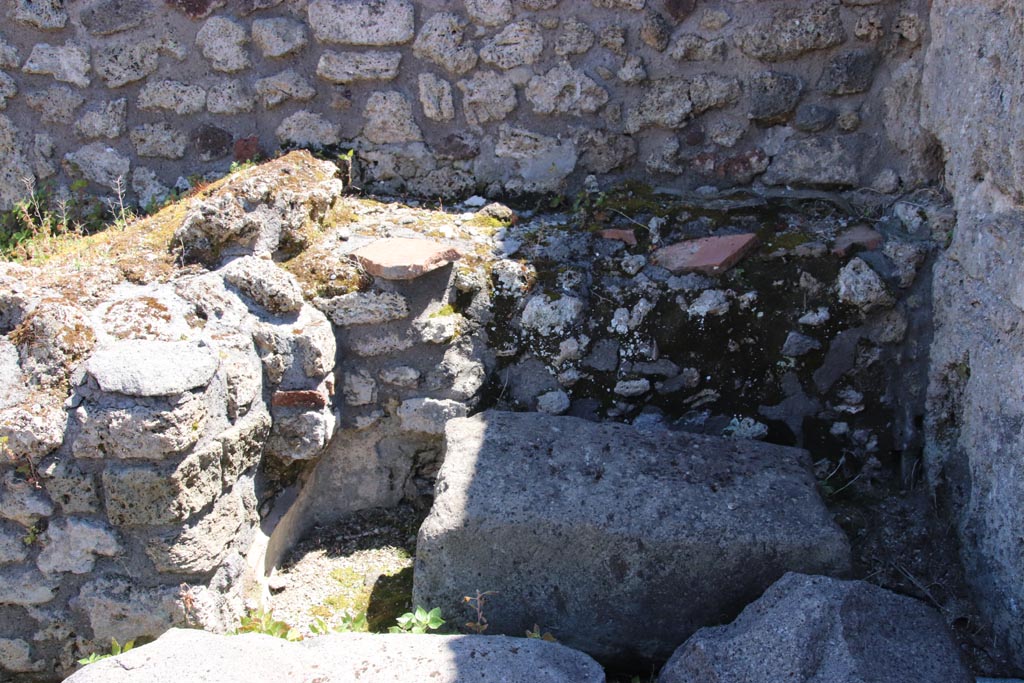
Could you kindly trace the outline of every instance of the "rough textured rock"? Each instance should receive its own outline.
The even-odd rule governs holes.
[[[729,625],[701,629],[679,648],[658,676],[658,683],[702,683],[708,681],[745,681],[751,683],[774,681],[856,683],[873,680],[879,683],[930,683],[941,680],[951,683],[968,683],[974,680],[964,665],[940,615],[925,604],[861,581],[842,581],[825,577],[790,573],[781,578]]]
[[[265,108],[270,109],[288,100],[307,101],[316,96],[316,90],[310,82],[294,70],[290,69],[274,75],[257,80],[254,86],[257,97]]]
[[[9,119],[0,113],[0,209],[7,210],[11,208],[16,201],[24,196],[25,188],[24,179],[29,179],[30,185],[34,186],[34,174],[24,154],[22,147],[16,140],[17,130]]]
[[[340,140],[340,127],[319,114],[306,111],[300,111],[291,115],[281,122],[275,132],[277,139],[283,144],[298,147],[306,147],[319,148],[337,144]]]
[[[131,129],[130,138],[138,156],[171,159],[179,159],[184,157],[188,142],[187,137],[183,131],[178,130],[166,123],[161,122],[154,124],[146,124]]]
[[[418,77],[419,97],[425,117],[435,121],[448,121],[453,119],[455,115],[454,101],[452,95],[451,85],[446,81],[428,73],[423,73]]]
[[[242,25],[224,17],[212,17],[206,21],[196,34],[196,45],[215,70],[226,72],[236,72],[250,67],[250,62],[247,50],[245,46],[249,40],[246,30]]]
[[[213,377],[219,365],[217,358],[210,350],[189,342],[170,342],[150,340],[123,340],[98,350],[89,360],[87,370],[96,380],[103,391],[140,397],[177,395],[193,389],[205,387]]]
[[[91,69],[89,54],[85,48],[72,43],[67,43],[62,46],[53,46],[46,44],[38,44],[34,46],[22,69],[26,73],[34,74],[51,75],[56,80],[73,84],[81,88],[87,87],[91,80],[88,74]]]
[[[381,144],[415,142],[422,139],[422,134],[413,116],[411,102],[399,91],[377,91],[368,98],[364,112],[366,123],[363,129],[363,134],[370,142]]]
[[[554,113],[578,115],[595,112],[608,101],[608,93],[595,82],[581,71],[575,70],[567,63],[563,63],[544,74],[535,76],[530,79],[525,91],[526,98],[533,106],[534,111],[541,114],[550,114]]]
[[[295,312],[302,308],[304,301],[301,287],[292,275],[267,259],[250,256],[243,256],[231,262],[221,270],[226,282],[236,287],[252,300],[272,313],[281,314]]]
[[[400,294],[389,292],[354,292],[344,295],[314,301],[315,305],[329,317],[335,325],[346,327],[352,325],[375,325],[405,318],[410,314],[407,300]]]
[[[803,81],[795,75],[772,71],[767,71],[753,76],[748,83],[751,101],[750,118],[767,123],[778,123],[786,120],[795,109],[803,92]]]
[[[457,613],[463,597],[476,586],[497,592],[487,603],[490,633],[518,633],[535,623],[556,624],[559,641],[603,659],[664,658],[703,624],[728,620],[787,571],[842,573],[848,569],[849,549],[843,533],[834,525],[817,493],[806,452],[748,441],[717,439],[534,414],[486,412],[471,418],[450,421],[445,429],[446,449],[433,510],[419,532],[413,602],[440,606],[443,612]],[[523,490],[524,477],[534,483]],[[595,609],[606,616],[593,620]],[[538,508],[538,496],[549,502]],[[718,539],[709,548],[706,538]]]
[[[408,0],[383,0],[369,3],[356,0],[315,0],[308,5],[308,17],[314,36],[321,42],[374,46],[397,45],[412,41],[414,33],[414,5]]]
[[[122,550],[114,533],[101,523],[89,520],[76,518],[66,518],[63,523],[49,524],[43,541],[44,549],[39,555],[36,562],[40,570],[49,575],[65,572],[80,574],[88,573],[92,570],[97,556],[113,556]]]
[[[468,123],[476,125],[505,119],[517,106],[516,91],[514,84],[504,75],[490,71],[478,71],[472,78],[459,81],[456,86],[463,92],[463,104],[465,116]]]
[[[397,77],[402,56],[399,52],[372,51],[339,53],[328,50],[321,55],[316,72],[317,76],[329,82],[338,84],[367,80],[392,80]]]
[[[269,683],[281,683],[320,677],[341,681],[365,677],[381,683],[409,683],[422,680],[425,671],[436,683],[451,683],[468,680],[501,680],[510,683],[602,683],[606,679],[600,666],[587,656],[557,644],[535,639],[471,636],[334,634],[293,643],[261,634],[222,636],[195,630],[173,629],[152,644],[138,647],[128,653],[89,666],[67,679],[68,683],[136,683],[159,680],[185,680],[197,683],[240,683],[251,680],[251,665],[255,657],[260,661],[260,679]],[[182,652],[204,652],[202,659],[180,656]]]
[[[140,90],[136,106],[143,110],[167,110],[180,115],[200,113],[206,107],[207,93],[203,88],[172,80],[148,81]]]
[[[305,25],[291,19],[281,17],[255,20],[252,25],[252,38],[255,45],[265,57],[280,58],[295,54],[304,48],[308,42],[307,30]]]
[[[842,136],[829,139],[817,137],[790,140],[780,153],[774,157],[762,179],[767,185],[777,185],[843,187],[853,187],[859,184],[858,158],[862,148],[855,136]]]
[[[544,41],[540,27],[534,22],[527,20],[522,20],[509,24],[490,40],[481,47],[480,58],[485,62],[506,70],[519,66],[533,64],[538,60],[544,48]]]
[[[1019,145],[1024,113],[1013,104],[1024,95],[1021,54],[1016,48],[1024,38],[1024,28],[1018,4],[996,0],[970,4],[937,0],[931,10],[931,44],[926,55],[922,88],[924,126],[941,141],[946,165],[945,181],[955,198],[957,216],[950,247],[935,266],[935,328],[928,393],[928,440],[925,457],[929,481],[937,495],[949,505],[958,528],[966,572],[998,642],[1020,668],[1024,666],[1024,556],[1012,549],[1024,520],[1022,481],[1018,475],[1024,441],[1015,425],[1024,415],[1024,404],[1008,382],[1019,374],[1024,340],[1019,322],[1024,303],[1020,258],[1010,256],[1024,231],[1024,182],[1024,152]],[[949,97],[949,83],[957,84],[957,96]]]
[[[117,138],[124,134],[127,108],[127,100],[123,98],[106,102],[96,108],[91,108],[82,114],[76,123],[76,130],[83,138],[90,139],[102,137],[110,139]]]
[[[117,88],[140,80],[156,71],[159,65],[158,45],[151,41],[137,41],[100,46],[94,54],[95,72],[101,77],[108,88]]]
[[[465,22],[456,13],[440,12],[433,15],[424,22],[413,46],[413,53],[417,58],[430,60],[455,75],[461,75],[471,70],[477,63],[477,54],[470,45],[464,45]]]
[[[807,8],[794,7],[777,10],[770,20],[756,23],[737,32],[736,41],[740,50],[750,57],[764,61],[775,62],[793,59],[809,51],[828,48],[842,43],[846,37],[841,18],[838,4],[826,0]]]
[[[224,257],[249,254],[272,254],[282,248],[301,248],[307,242],[301,231],[311,222],[320,222],[341,192],[342,182],[336,178],[337,167],[329,162],[315,160],[308,152],[293,152],[265,165],[238,174],[211,196],[194,200],[174,235],[174,242],[182,246],[184,259],[188,262],[202,261],[214,266]],[[286,182],[274,182],[274,178],[284,178]],[[300,117],[301,112],[288,118]]]

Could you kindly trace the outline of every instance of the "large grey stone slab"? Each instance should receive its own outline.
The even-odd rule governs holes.
[[[849,566],[849,544],[821,502],[805,451],[755,442],[640,429],[623,424],[593,424],[577,418],[491,411],[447,422],[445,458],[437,481],[435,505],[419,532],[414,590],[415,603],[440,607],[448,615],[468,613],[463,597],[479,591],[496,591],[487,601],[488,633],[520,634],[536,623],[552,631],[559,641],[606,661],[663,660],[700,627],[729,621],[787,571],[841,575]]]
[[[258,634],[223,636],[196,630],[172,629],[154,642],[86,667],[68,678],[65,683],[162,683],[166,681],[186,681],[190,683],[291,683],[310,680],[320,683],[347,683],[358,679],[378,683],[453,683],[457,681],[500,681],[504,683],[601,683],[606,679],[600,666],[589,657],[563,646],[535,639],[475,636],[335,634],[293,642]],[[200,658],[186,653],[203,653]]]
[[[149,396],[168,396],[207,386],[219,367],[219,362],[210,349],[193,343],[150,340],[122,340],[97,351],[88,362],[88,371],[96,380],[103,391],[140,397]]]
[[[658,683],[705,683],[713,681],[742,681],[746,683],[808,683],[824,681],[831,683],[969,683],[974,680],[964,665],[940,615],[925,604],[862,581],[842,581],[820,576],[787,574],[729,625],[702,629],[681,646],[661,671]]]

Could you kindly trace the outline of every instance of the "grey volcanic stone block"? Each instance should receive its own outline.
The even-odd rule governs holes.
[[[604,683],[605,677],[600,666],[584,654],[547,641],[485,636],[381,635],[360,633],[334,634],[294,643],[260,634],[221,636],[197,630],[172,629],[155,641],[119,656],[90,665],[66,679],[66,683],[152,683],[167,681],[186,681],[190,683],[287,683],[317,680],[323,683],[362,680],[378,683],[454,683],[458,681],[501,681],[505,683]],[[202,657],[186,656],[182,653],[202,653]],[[253,665],[258,662],[258,675]]]
[[[660,673],[658,683],[700,683],[736,681],[747,683],[807,683],[825,681],[832,683],[968,683],[974,680],[959,658],[958,651],[939,614],[922,603],[862,581],[845,581],[790,573],[781,579],[745,610],[731,625],[702,629],[680,647]]]
[[[849,568],[849,544],[819,498],[805,451],[755,442],[640,429],[622,424],[593,424],[577,418],[491,411],[446,423],[446,458],[437,479],[435,505],[419,532],[413,596],[416,604],[439,606],[451,618],[468,611],[462,599],[479,591],[493,591],[484,610],[492,632],[519,635],[536,623],[551,631],[561,642],[609,662],[667,659],[680,643],[702,626],[727,622],[788,570],[839,575]]]
[[[97,381],[103,391],[142,397],[174,395],[205,386],[210,382],[220,364],[211,350],[188,342],[175,342],[152,340],[121,340],[97,351],[88,362],[87,370]]]

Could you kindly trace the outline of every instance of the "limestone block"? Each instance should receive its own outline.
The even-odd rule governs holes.
[[[99,511],[98,485],[94,475],[82,470],[73,459],[62,458],[49,463],[41,469],[44,486],[52,501],[60,507],[60,511],[65,515],[84,514],[91,514]]]
[[[296,53],[303,49],[308,43],[307,31],[305,25],[292,19],[280,18],[258,19],[252,22],[252,37],[254,43],[265,57],[278,58],[285,57]]]
[[[561,23],[560,30],[557,36],[554,49],[557,56],[567,56],[587,53],[595,42],[595,35],[589,25],[575,18],[571,17]]]
[[[76,132],[85,139],[105,138],[115,139],[124,134],[128,101],[124,98],[103,102],[84,112],[75,125]]]
[[[138,156],[174,159],[179,159],[184,156],[188,142],[186,134],[166,123],[161,122],[154,124],[144,124],[131,130],[129,136]]]
[[[85,99],[74,90],[66,86],[53,86],[45,90],[29,93],[25,99],[26,104],[34,110],[40,113],[40,119],[45,123],[70,123],[73,119],[74,111],[85,102]]]
[[[328,50],[321,55],[316,71],[317,76],[329,82],[338,84],[369,80],[389,81],[397,77],[402,56],[400,52],[373,51],[340,53]]]
[[[303,110],[288,116],[278,127],[275,132],[277,139],[283,144],[293,145],[299,147],[323,147],[336,144],[340,141],[340,127],[324,118],[319,114]]]
[[[93,640],[98,643],[110,643],[112,638],[122,642],[140,637],[157,637],[171,626],[185,624],[185,615],[178,596],[178,585],[145,588],[122,578],[99,577],[84,585],[71,603],[72,607],[86,617],[92,630]]]
[[[91,69],[88,49],[70,42],[60,46],[53,46],[43,43],[34,46],[22,69],[25,73],[34,74],[50,75],[58,81],[69,83],[81,88],[87,87],[91,80],[88,74]]]
[[[67,24],[68,17],[63,0],[18,0],[14,3],[14,10],[13,14],[16,21],[33,26],[42,30],[55,30],[63,28]]]
[[[238,79],[225,79],[212,84],[207,95],[207,110],[212,114],[230,115],[249,112],[253,110],[255,103],[255,97],[242,80]]]
[[[253,338],[261,358],[268,381],[282,389],[305,389],[317,384],[332,371],[335,363],[336,343],[331,324],[322,312],[306,304],[293,321],[276,324],[265,322],[256,323],[253,330]]]
[[[45,660],[32,661],[30,644],[21,639],[0,638],[0,659],[6,670],[16,673],[29,673],[43,671],[46,667]]]
[[[157,460],[182,453],[196,443],[202,434],[208,415],[208,408],[204,397],[189,393],[163,399],[127,399],[108,401],[99,404],[85,403],[74,411],[73,419],[80,429],[72,445],[72,451],[76,457],[90,458],[143,459]]]
[[[221,465],[224,489],[232,487],[242,474],[257,464],[261,458],[263,445],[269,433],[271,424],[270,415],[263,407],[249,412],[233,426],[216,437],[222,448]]]
[[[372,143],[381,144],[416,142],[422,140],[422,135],[413,115],[411,103],[400,91],[379,91],[371,94],[367,101],[364,111],[365,124],[363,130],[363,136]]]
[[[240,490],[218,498],[210,512],[193,520],[183,527],[151,537],[146,543],[146,552],[153,561],[157,572],[196,574],[205,574],[217,568],[230,550],[243,524],[249,520]]]
[[[125,339],[103,347],[92,355],[85,370],[96,380],[103,391],[138,397],[171,396],[206,387],[217,371],[218,361],[209,348],[191,342]]]
[[[322,42],[356,45],[380,46],[399,45],[412,41],[414,34],[414,5],[408,0],[381,0],[369,3],[358,0],[314,0],[308,4],[308,20],[316,39]]]
[[[9,210],[16,201],[25,197],[26,191],[25,179],[29,179],[29,185],[34,187],[34,174],[25,157],[22,146],[16,138],[18,131],[6,116],[0,115],[0,210]]]
[[[196,45],[215,70],[226,72],[236,72],[249,68],[250,62],[246,46],[249,41],[245,28],[239,24],[225,17],[210,17],[196,34]]]
[[[223,450],[221,443],[214,441],[194,452],[178,464],[108,464],[102,476],[107,516],[111,523],[117,526],[148,526],[173,523],[186,520],[218,498],[222,489],[221,463]]]
[[[486,26],[496,27],[506,24],[512,19],[512,0],[466,0],[465,4],[467,13],[474,22]]]
[[[533,106],[534,112],[542,114],[568,114],[577,116],[594,112],[607,103],[609,97],[607,91],[581,71],[575,69],[566,61],[544,73],[531,78],[525,90],[526,98]]]
[[[774,71],[766,71],[755,74],[748,79],[747,88],[750,99],[750,108],[749,115],[751,119],[767,123],[783,123],[795,110],[803,93],[804,85],[802,79],[795,75]]]
[[[91,35],[98,36],[105,36],[127,31],[140,26],[145,22],[151,20],[152,12],[151,6],[144,0],[102,0],[89,6],[81,11],[80,18],[82,24]]]
[[[154,41],[137,41],[102,45],[97,48],[94,57],[94,64],[97,75],[101,77],[108,88],[117,88],[138,81],[155,72],[159,65],[158,44]]]
[[[274,407],[272,411],[273,422],[270,434],[265,446],[265,454],[287,461],[310,460],[320,457],[333,436],[336,425],[336,419],[329,406],[318,410],[306,410],[291,408],[280,408]]]
[[[840,271],[837,283],[838,287],[838,296],[841,301],[856,307],[865,313],[881,308],[891,307],[896,301],[881,278],[862,258],[855,257]]]
[[[24,527],[16,526],[12,524],[2,523],[0,526],[0,565],[4,565],[20,563],[26,559],[28,555],[28,546],[24,543],[23,539],[26,533]]]
[[[446,421],[459,417],[465,417],[468,413],[468,406],[464,403],[452,400],[441,400],[430,398],[413,398],[402,402],[397,412],[403,430],[431,434],[443,434]]]
[[[391,292],[371,292],[355,292],[331,298],[319,298],[314,301],[314,305],[328,316],[334,324],[343,327],[354,325],[376,325],[405,318],[410,314],[407,300],[402,295]]]
[[[622,658],[663,659],[700,626],[730,619],[787,571],[848,572],[850,545],[819,497],[807,452],[748,440],[716,438],[539,414],[490,412],[448,422],[445,431],[446,451],[438,480],[434,505],[418,536],[413,601],[457,613],[470,585],[496,591],[487,602],[489,632],[515,634],[537,623],[558,623],[560,642],[606,660]],[[595,608],[606,616],[594,620]]]
[[[0,483],[0,517],[17,522],[27,527],[33,525],[42,518],[49,517],[53,512],[53,505],[44,491],[36,488],[29,482],[17,476],[12,470],[8,470]]]
[[[710,40],[696,34],[681,34],[675,38],[669,50],[669,55],[674,59],[682,61],[724,61],[728,52],[727,42],[723,39],[714,39]]]
[[[37,567],[45,574],[50,575],[66,572],[77,574],[89,573],[93,568],[97,556],[113,556],[121,552],[121,547],[114,532],[98,521],[69,517],[50,524],[42,538],[43,549],[36,560]]]
[[[536,23],[529,20],[521,20],[509,24],[491,39],[485,42],[480,51],[480,58],[485,62],[506,70],[519,66],[533,64],[539,59],[544,48],[544,42],[541,29]]]
[[[430,60],[455,75],[461,75],[473,69],[478,59],[476,52],[470,45],[464,45],[465,21],[455,14],[448,12],[440,12],[431,16],[422,26],[413,46],[413,52],[416,58]]]
[[[166,110],[181,115],[195,114],[202,111],[206,105],[207,93],[203,88],[173,80],[148,81],[140,90],[137,103],[138,108],[144,111]]]
[[[449,121],[454,118],[455,112],[451,86],[448,82],[429,73],[423,73],[418,76],[419,98],[424,114],[428,118],[435,121]]]
[[[876,51],[868,49],[860,49],[840,53],[831,59],[825,69],[818,83],[818,89],[833,95],[846,95],[859,93],[867,90],[872,86],[875,69],[879,62],[879,56]]]
[[[817,186],[857,186],[859,181],[859,157],[864,143],[856,136],[793,138],[785,144],[779,154],[773,157],[771,165],[762,180],[768,185]]]
[[[836,46],[845,41],[846,36],[841,19],[839,5],[831,2],[818,2],[807,8],[795,7],[776,10],[770,18],[757,22],[737,31],[735,39],[740,50],[749,57],[770,62],[791,60],[807,52]]]
[[[307,101],[316,96],[316,90],[309,81],[292,68],[274,75],[259,79],[255,83],[255,91],[260,102],[265,108],[270,109],[288,100]]]
[[[232,261],[220,271],[227,283],[235,287],[254,302],[276,315],[298,311],[304,304],[302,289],[292,274],[276,265],[273,261],[253,256],[243,256]]]
[[[0,35],[0,69],[17,69],[21,64],[21,60],[19,50],[14,46],[9,43]]]
[[[517,102],[515,86],[507,76],[493,71],[478,71],[469,79],[459,81],[456,86],[462,91],[464,114],[468,123],[478,125],[493,121],[502,121],[516,108]]]
[[[171,189],[164,185],[153,170],[145,167],[137,167],[132,170],[131,187],[136,196],[138,205],[143,208],[160,205],[171,193]]]
[[[49,577],[42,574],[33,566],[15,565],[7,567],[0,568],[0,604],[28,606],[46,603],[53,599],[60,581],[60,577]]]

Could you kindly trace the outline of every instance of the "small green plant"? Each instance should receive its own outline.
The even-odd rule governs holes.
[[[238,635],[244,633],[259,633],[292,641],[298,641],[302,639],[301,634],[287,623],[274,618],[272,611],[259,609],[251,610],[241,618],[240,625],[231,635]]]
[[[122,645],[116,639],[111,638],[111,652],[102,654],[95,652],[91,653],[86,657],[76,660],[80,665],[88,665],[107,658],[119,655],[132,650],[135,644],[134,639],[126,642]]]
[[[462,601],[468,605],[475,611],[475,620],[464,623],[466,628],[478,634],[484,633],[487,629],[489,625],[484,613],[484,609],[487,597],[497,593],[493,591],[480,592],[478,589],[475,596],[465,596]]]
[[[405,613],[397,618],[397,625],[389,628],[389,633],[406,633],[423,634],[430,630],[437,630],[446,623],[441,614],[440,608],[436,607],[428,611],[418,605],[413,612]]]
[[[346,612],[340,617],[340,623],[335,625],[331,625],[321,617],[317,617],[314,621],[309,624],[309,630],[314,635],[325,635],[331,633],[365,632],[369,630],[367,618],[365,611],[353,614]]]
[[[33,524],[28,527],[26,533],[21,539],[23,544],[27,546],[33,545],[38,539],[41,531],[37,525]]]
[[[558,642],[556,638],[551,633],[546,631],[542,632],[541,628],[535,623],[532,629],[525,632],[526,637],[530,639],[537,639],[549,642]]]
[[[255,167],[259,164],[259,157],[257,156],[250,159],[242,161],[233,161],[229,168],[229,173],[232,174],[238,173]]]

